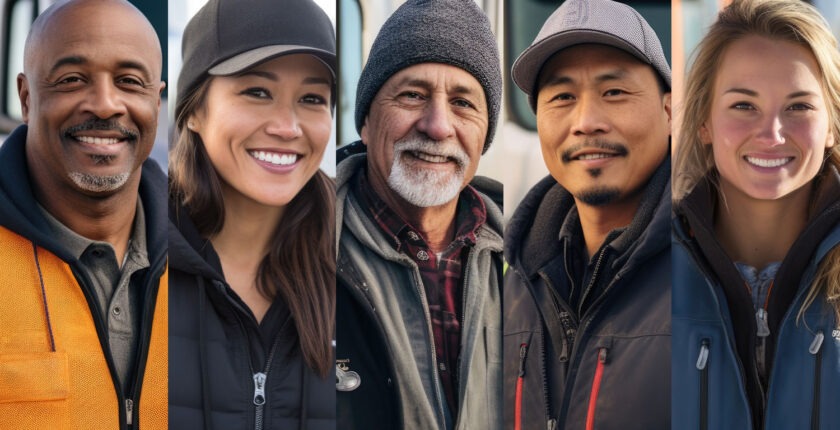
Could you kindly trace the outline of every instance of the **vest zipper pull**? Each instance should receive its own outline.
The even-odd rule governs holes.
[[[709,353],[709,340],[704,338],[701,342],[701,346],[700,350],[696,364],[696,368],[699,370],[704,370],[707,365]]]
[[[767,320],[767,313],[765,309],[759,308],[756,314],[757,332],[757,336],[763,338],[769,336],[770,334],[769,326]]]
[[[810,354],[815,355],[818,353],[824,340],[824,335],[822,331],[816,333],[815,337],[810,346],[809,349]]]
[[[133,400],[131,399],[126,399],[125,403],[126,413],[126,423],[129,427],[133,425]]]

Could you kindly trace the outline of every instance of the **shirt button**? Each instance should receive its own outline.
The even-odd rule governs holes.
[[[419,250],[417,254],[417,258],[422,261],[426,261],[429,260],[429,256],[427,252],[423,250]]]
[[[409,239],[416,241],[420,239],[419,235],[413,231],[409,231],[408,234]]]
[[[122,310],[121,309],[120,307],[115,307],[112,309],[112,313],[116,316],[118,316],[120,315]]]
[[[445,363],[441,362],[439,364],[439,369],[442,371],[446,371],[446,367]]]

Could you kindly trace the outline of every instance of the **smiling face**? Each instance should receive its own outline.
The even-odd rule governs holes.
[[[41,193],[53,195],[67,190],[93,196],[109,195],[120,190],[128,183],[139,184],[139,168],[153,147],[163,84],[160,80],[161,62],[160,47],[153,29],[139,12],[127,5],[114,2],[83,1],[68,4],[48,13],[39,29],[35,27],[27,45],[25,57],[25,72],[17,78],[24,119],[29,126],[26,149],[30,171]]]
[[[778,199],[798,190],[807,190],[803,186],[811,182],[821,168],[827,148],[833,145],[833,138],[829,131],[829,115],[820,82],[820,71],[813,54],[805,47],[784,41],[774,40],[758,36],[748,36],[731,44],[725,53],[717,72],[709,117],[700,130],[701,141],[712,145],[715,164],[719,172],[724,193],[739,192],[753,199]]]
[[[307,54],[290,54],[264,62],[238,75],[211,78],[204,105],[187,120],[188,127],[200,137],[226,192],[235,192],[262,205],[280,207],[289,203],[318,170],[331,133],[332,123],[330,104],[332,77],[328,68],[316,58]]]
[[[537,126],[544,160],[552,176],[575,197],[579,205],[600,206],[637,200],[645,184],[666,155],[670,133],[670,93],[662,93],[653,69],[622,50],[604,45],[586,44],[567,48],[554,55],[543,68],[538,81]]]
[[[449,65],[434,63],[424,63],[405,68],[389,78],[373,99],[369,114],[361,131],[362,140],[368,147],[368,172],[373,189],[384,199],[395,192],[400,199],[416,207],[430,207],[443,205],[454,200],[475,174],[488,129],[488,110],[482,86],[471,74],[462,69]]]

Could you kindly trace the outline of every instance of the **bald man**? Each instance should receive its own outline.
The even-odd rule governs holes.
[[[69,0],[54,5],[37,18],[26,41],[23,72],[16,78],[24,122],[0,148],[0,298],[0,429],[87,429],[166,428],[167,381],[166,178],[158,165],[147,159],[153,145],[164,84],[161,80],[162,59],[160,43],[150,22],[129,3],[116,0]]]

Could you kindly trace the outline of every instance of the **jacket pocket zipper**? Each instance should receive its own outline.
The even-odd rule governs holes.
[[[697,359],[696,366],[700,373],[700,397],[699,401],[700,405],[700,414],[699,418],[700,430],[708,430],[708,424],[708,361],[710,340],[706,338],[701,340],[700,352]]]
[[[525,369],[525,362],[527,354],[527,343],[521,343],[519,354],[520,359],[519,364],[519,371],[516,384],[515,399],[515,407],[514,430],[521,430],[521,412],[524,383]]]
[[[824,339],[824,335],[822,331],[818,331],[810,346],[809,351],[812,355],[815,355],[814,386],[811,420],[811,430],[818,430],[820,426],[820,386],[821,378],[822,346]]]
[[[597,401],[604,370],[605,364],[607,360],[607,354],[608,350],[605,346],[598,350],[598,359],[592,386],[589,403],[586,422],[586,430],[594,430],[594,421]]]

